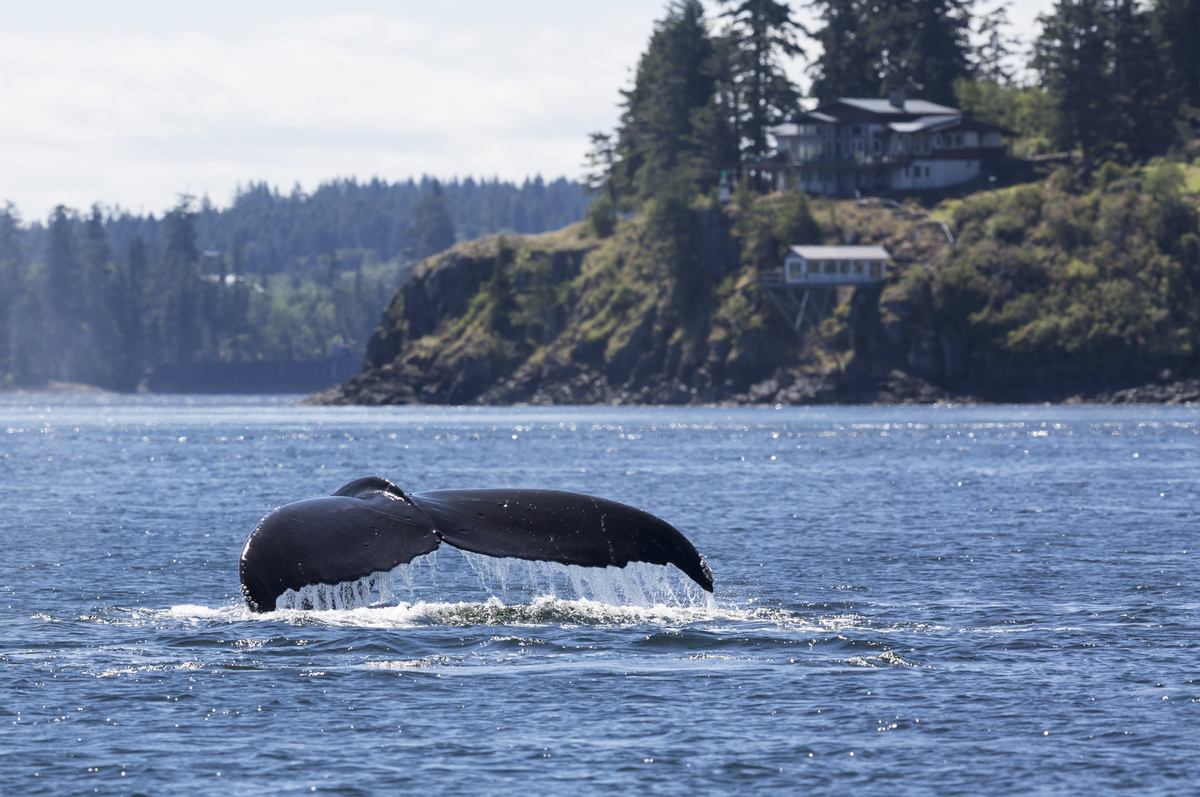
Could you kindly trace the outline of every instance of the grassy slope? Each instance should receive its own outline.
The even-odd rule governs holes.
[[[942,350],[931,355],[927,376],[945,384],[956,383],[984,392],[1006,393],[1030,380],[1043,379],[1043,394],[1095,390],[1147,377],[1161,369],[1194,371],[1200,344],[1200,239],[1197,226],[1197,197],[1187,191],[1185,172],[1163,165],[1129,174],[1113,167],[1101,172],[1090,190],[1080,190],[1064,172],[1041,184],[1027,184],[993,192],[982,192],[942,207],[958,239],[954,248],[928,263],[908,270],[884,295],[883,307],[904,310],[910,339],[936,339]]]

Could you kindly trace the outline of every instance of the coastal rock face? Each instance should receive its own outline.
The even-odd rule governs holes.
[[[712,210],[695,213],[699,249],[692,274],[696,283],[683,286],[650,245],[644,244],[638,223],[623,222],[616,235],[601,240],[587,234],[583,224],[548,235],[490,239],[456,247],[421,264],[395,296],[369,344],[362,373],[343,384],[309,398],[310,403],[352,404],[587,404],[824,403],[838,400],[846,375],[830,364],[807,354],[802,342],[761,294],[756,268],[741,261],[739,243],[722,213]]]
[[[1176,380],[1171,381],[1172,375],[1168,372],[1160,376],[1161,382],[1120,390],[1113,393],[1102,393],[1093,398],[1094,403],[1117,404],[1146,404],[1146,403],[1190,406],[1200,402],[1200,379]]]
[[[811,210],[802,195],[774,194],[739,206],[695,209],[685,234],[654,232],[648,215],[620,221],[613,236],[597,239],[582,224],[544,235],[495,238],[459,245],[424,262],[397,293],[369,344],[362,374],[309,400],[315,403],[530,404],[759,404],[1009,402],[1186,403],[1200,401],[1200,353],[1200,238],[1194,201],[1141,195],[1131,188],[1077,197],[1049,183],[976,194],[941,211],[949,226],[916,212],[894,212],[878,203],[814,200]],[[759,270],[779,268],[788,244],[798,242],[882,244],[894,255],[886,283],[873,289],[841,289],[820,327],[796,330],[759,282]],[[1165,207],[1174,227],[1152,224]]]

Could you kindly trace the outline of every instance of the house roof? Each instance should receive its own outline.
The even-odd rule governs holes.
[[[884,247],[880,246],[809,246],[792,246],[789,251],[807,260],[814,259],[874,260],[890,260],[890,255]]]
[[[958,109],[919,99],[904,100],[903,108],[895,106],[887,99],[857,98],[839,98],[833,103],[819,107],[818,111],[825,110],[831,106],[838,104],[842,104],[877,114],[896,115],[955,115],[961,113]]]
[[[891,122],[887,126],[896,132],[905,133],[919,132],[936,128],[952,126],[961,120],[960,115],[939,115],[923,117],[916,120],[905,122]]]

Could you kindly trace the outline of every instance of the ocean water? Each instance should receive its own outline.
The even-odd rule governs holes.
[[[1200,750],[1200,591],[1197,577],[1200,411],[1185,408],[991,407],[857,408],[316,408],[295,406],[295,398],[66,398],[0,396],[0,525],[5,563],[0,580],[0,794],[23,794],[499,794],[813,793],[818,794],[1180,794],[1200,791],[1195,761]],[[330,493],[346,481],[369,473],[386,476],[407,490],[493,486],[545,487],[593,493],[644,508],[677,526],[709,560],[718,586],[711,600],[670,568],[588,571],[467,557],[446,547],[330,608],[250,615],[239,598],[237,561],[245,537],[266,512],[282,503]]]

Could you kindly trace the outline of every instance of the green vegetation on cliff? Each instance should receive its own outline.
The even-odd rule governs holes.
[[[1200,231],[1196,196],[1188,191],[1184,169],[1160,162],[1138,171],[1105,164],[1085,188],[1065,169],[1044,182],[977,194],[941,205],[933,216],[947,221],[955,243],[918,208],[894,209],[877,202],[811,200],[796,191],[760,196],[744,188],[723,208],[702,196],[686,207],[662,197],[601,239],[584,223],[539,236],[496,237],[458,246],[421,264],[393,301],[370,345],[365,373],[316,399],[329,402],[634,403],[888,401],[970,395],[986,399],[1060,399],[1101,394],[1155,379],[1163,371],[1191,376],[1200,364]],[[808,242],[883,244],[897,260],[882,291],[843,291],[821,329],[797,336],[758,283],[759,270],[779,267],[789,244]]]
[[[820,238],[805,195],[795,193],[760,196],[744,191],[737,202],[722,210],[702,198],[679,214],[674,203],[665,203],[637,217],[619,222],[613,234],[600,239],[584,223],[539,236],[497,237],[458,246],[421,264],[395,297],[369,346],[365,373],[322,396],[321,401],[374,403],[425,402],[667,403],[717,400],[743,392],[782,362],[802,359],[802,344],[761,295],[756,269],[779,266],[790,242]]]
[[[1184,171],[1176,164],[1160,162],[1144,170],[1128,171],[1109,163],[1099,169],[1090,188],[1082,190],[1068,171],[1059,171],[1046,182],[975,194],[946,208],[957,242],[944,256],[910,268],[882,296],[883,319],[903,314],[910,346],[905,358],[921,374],[952,389],[991,395],[1052,398],[1104,390],[1149,379],[1162,370],[1193,373],[1200,362],[1200,231],[1197,220],[1197,197],[1187,191]],[[881,346],[874,354],[896,362],[900,353]]]

